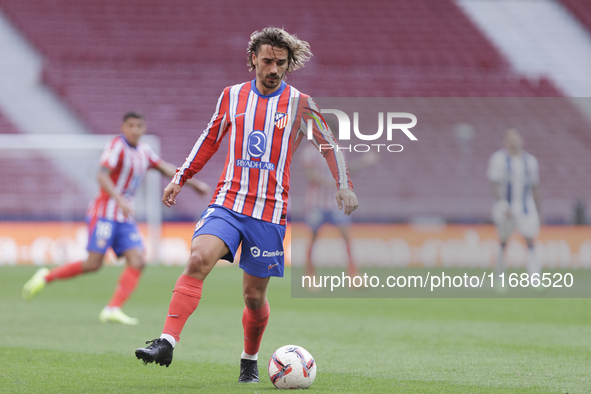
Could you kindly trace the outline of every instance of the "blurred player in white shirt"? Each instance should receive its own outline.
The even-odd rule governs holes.
[[[534,249],[534,240],[538,236],[540,228],[540,210],[539,185],[540,181],[538,161],[534,156],[522,150],[523,141],[520,132],[512,128],[506,131],[504,137],[505,148],[493,153],[489,160],[487,174],[496,201],[493,207],[492,217],[498,231],[501,247],[498,257],[496,270],[498,275],[504,272],[504,254],[507,241],[513,232],[517,228],[526,241],[528,247],[527,264],[527,271],[530,277],[535,273],[540,274],[541,268]]]

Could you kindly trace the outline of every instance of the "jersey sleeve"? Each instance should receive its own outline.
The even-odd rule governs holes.
[[[296,149],[300,142],[308,139],[308,124],[312,125],[312,138],[309,140],[324,157],[327,163],[332,175],[336,182],[337,189],[353,189],[353,184],[350,178],[344,156],[342,152],[336,149],[338,145],[336,140],[332,132],[320,114],[320,111],[312,98],[304,95],[302,95],[304,105],[300,105],[297,111],[297,127],[298,127],[294,149]]]
[[[149,162],[149,168],[155,168],[160,164],[162,160],[152,149],[148,144],[144,144],[144,148]]]
[[[101,167],[106,167],[113,171],[119,165],[120,158],[123,153],[123,144],[120,138],[116,137],[107,144],[104,149],[101,155],[99,162]]]
[[[488,163],[487,176],[490,182],[502,182],[504,174],[505,168],[505,164],[503,160],[503,156],[498,153],[500,152],[495,152],[490,158]]]
[[[539,168],[539,164],[537,159],[532,155],[530,155],[531,161],[530,159],[531,165],[531,179],[532,185],[537,185],[540,183]]]
[[[175,176],[172,178],[172,182],[182,186],[189,179],[200,171],[218,149],[223,139],[229,128],[230,124],[228,121],[229,95],[230,88],[226,88],[219,97],[214,114],[207,126],[195,144],[190,154],[183,165],[177,169]]]

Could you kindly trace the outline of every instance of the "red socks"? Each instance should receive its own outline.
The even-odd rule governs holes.
[[[181,332],[189,316],[194,312],[198,305],[201,297],[203,281],[183,274],[179,278],[176,283],[173,293],[163,331],[163,334],[168,334],[174,337],[177,342],[179,341]]]
[[[110,307],[121,307],[133,292],[135,289],[139,280],[142,271],[131,267],[126,267],[121,274],[115,291],[108,305]]]
[[[250,309],[245,306],[243,313],[243,317],[242,321],[244,330],[244,352],[250,355],[254,355],[258,353],[263,334],[268,322],[270,311],[269,303],[267,301],[262,308],[255,310]]]
[[[129,267],[124,269],[121,275],[116,289],[108,306],[113,307],[121,307],[133,292],[136,287],[142,271]],[[46,282],[49,283],[58,279],[64,279],[83,274],[82,261],[77,262],[69,263],[51,270],[45,278]]]
[[[177,342],[180,340],[180,334],[188,318],[195,310],[200,302],[202,290],[203,281],[194,278],[186,275],[181,275],[176,283],[163,330],[163,334],[167,334],[173,336]],[[245,353],[252,355],[257,354],[259,350],[262,337],[267,324],[270,312],[270,308],[268,302],[261,308],[256,310],[252,310],[247,307],[244,308],[242,322],[243,322],[245,341]]]
[[[51,270],[45,278],[47,284],[57,279],[64,279],[79,275],[83,273],[82,264],[82,260],[77,262],[69,263]]]

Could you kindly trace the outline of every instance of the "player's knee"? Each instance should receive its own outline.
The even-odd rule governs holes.
[[[192,250],[189,260],[186,267],[186,273],[190,275],[207,273],[208,271],[207,267],[209,266],[210,262],[208,256],[200,250]]]
[[[102,265],[103,261],[104,260],[87,260],[83,265],[83,271],[86,272],[94,272],[100,269]]]
[[[137,270],[143,270],[146,264],[146,262],[144,258],[143,257],[139,257],[130,261],[129,260],[129,265],[133,268]]]
[[[139,249],[131,249],[126,251],[125,251],[124,255],[126,259],[128,266],[137,270],[143,270],[146,264],[146,262],[143,251]]]
[[[245,289],[243,295],[246,306],[250,309],[256,310],[264,306],[266,301],[265,292],[255,288],[251,288],[249,289]]]

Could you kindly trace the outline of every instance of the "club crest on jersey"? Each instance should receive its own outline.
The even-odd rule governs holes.
[[[276,112],[275,115],[275,126],[280,129],[284,129],[286,127],[288,120],[288,118],[287,113]]]
[[[253,131],[248,137],[247,143],[249,155],[254,158],[260,158],[265,153],[266,147],[266,142],[267,136],[261,131]]]
[[[194,232],[195,231],[196,231],[200,229],[203,225],[204,223],[204,219],[202,219],[197,222]]]

